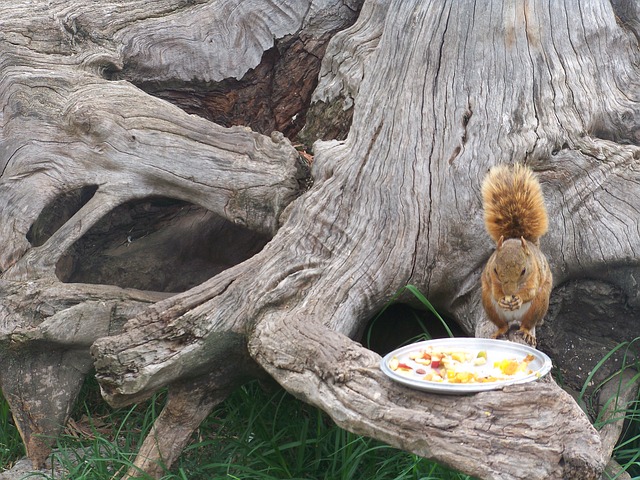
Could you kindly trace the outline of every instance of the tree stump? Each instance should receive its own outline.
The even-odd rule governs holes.
[[[442,312],[476,337],[491,335],[479,301],[479,277],[493,246],[482,225],[480,182],[493,163],[525,162],[538,172],[547,200],[551,231],[541,242],[552,266],[556,288],[547,324],[539,331],[540,343],[562,367],[572,369],[567,355],[580,349],[578,341],[600,339],[598,349],[638,334],[635,322],[620,320],[609,337],[596,330],[572,320],[573,305],[589,307],[580,293],[595,281],[597,292],[615,291],[608,305],[629,320],[637,316],[637,293],[640,136],[637,11],[631,2],[594,0],[587,5],[489,0],[482,2],[365,1],[356,23],[346,29],[360,3],[343,0],[293,1],[85,2],[80,0],[0,7],[2,130],[0,170],[1,310],[0,381],[33,462],[40,466],[51,446],[35,433],[56,434],[93,359],[104,397],[113,406],[135,402],[168,385],[170,396],[135,464],[156,477],[159,459],[169,466],[209,410],[245,379],[267,374],[300,399],[324,409],[337,424],[484,479],[597,479],[606,464],[600,437],[573,399],[551,380],[461,397],[426,394],[394,384],[379,371],[380,356],[357,343],[369,318],[406,284],[417,285]],[[256,114],[281,111],[249,100],[251,80],[272,73],[281,85],[276,99],[295,98],[296,86],[281,88],[298,55],[325,50],[320,44],[338,29],[326,50],[304,140],[348,133],[344,139],[315,142],[312,170],[280,132],[266,136],[241,126],[221,127],[210,120],[244,123],[235,116],[247,105]],[[128,260],[132,248],[154,255],[163,279],[146,290],[137,285],[106,285],[78,265],[94,239],[105,240],[118,207],[132,215],[132,231],[111,240],[106,262]],[[230,251],[233,267],[204,253],[197,282],[171,279],[188,274],[191,258],[186,255],[230,231],[246,240]],[[252,123],[258,128],[278,128],[292,135],[299,130],[297,113]],[[44,210],[64,196],[68,215],[38,220]],[[140,219],[159,205],[167,216],[145,223]],[[64,388],[59,397],[50,396],[56,381]],[[598,359],[582,359],[585,374]],[[206,214],[206,227],[193,224]],[[228,93],[213,101],[218,88]],[[576,385],[584,377],[572,370]],[[169,255],[171,268],[159,265]]]

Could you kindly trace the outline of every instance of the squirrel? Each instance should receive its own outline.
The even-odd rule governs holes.
[[[527,343],[535,347],[536,341],[532,331],[537,325],[541,325],[548,309],[552,283],[552,275],[547,259],[539,247],[539,240],[548,230],[548,220],[541,186],[531,169],[521,164],[516,164],[511,167],[504,165],[493,167],[486,176],[482,185],[482,194],[485,226],[489,235],[496,243],[496,248],[486,264],[482,276],[482,303],[487,316],[498,328],[493,338],[503,337],[513,327],[519,326],[518,332]]]

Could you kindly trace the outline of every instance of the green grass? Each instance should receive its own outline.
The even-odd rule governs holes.
[[[418,288],[413,285],[408,285],[398,290],[393,296],[371,321],[367,329],[365,337],[365,345],[369,346],[372,345],[372,336],[375,335],[377,323],[381,321],[389,311],[395,307],[399,298],[408,293],[412,295],[424,307],[423,311],[412,309],[406,309],[410,316],[410,320],[415,326],[415,335],[404,339],[403,343],[408,344],[424,340],[431,340],[434,336],[432,333],[436,327],[450,338],[455,336],[448,322],[443,319],[435,308]],[[403,345],[395,345],[396,348]]]
[[[618,405],[618,394],[601,403],[613,406],[613,414],[608,418],[602,418],[600,414],[596,414],[596,403],[602,387],[609,381],[618,381],[617,389],[618,393],[626,387],[622,383],[622,377],[618,374],[628,370],[632,375],[628,382],[637,381],[640,376],[640,336],[630,341],[620,343],[606,354],[589,373],[585,381],[579,398],[586,407],[588,413],[594,418],[594,426],[598,429],[603,427],[606,423],[622,419],[626,419],[621,437],[613,452],[613,456],[626,472],[634,479],[640,479],[640,395],[628,405]],[[590,388],[594,378],[600,369],[615,356],[621,358],[621,363],[616,372],[603,380],[593,388]],[[587,393],[590,389],[591,393]]]
[[[5,466],[11,467],[14,462],[25,454],[25,450],[13,421],[7,402],[0,395],[0,467]]]
[[[371,439],[353,434],[339,428],[322,412],[297,400],[277,386],[265,391],[257,382],[251,382],[236,391],[207,418],[170,472],[165,473],[164,480],[231,479],[274,480],[278,479],[333,480],[368,479],[387,480],[462,480],[471,478],[413,455],[403,452]],[[82,433],[77,430],[67,431],[59,440],[57,462],[70,471],[67,475],[43,474],[33,478],[50,478],[74,480],[95,480],[119,478],[131,464],[137,449],[164,401],[164,394],[157,395],[150,402],[127,409],[111,411],[101,402],[96,405],[97,387],[94,380],[88,380],[83,393],[84,402],[74,411],[75,423],[83,426]],[[1,444],[8,438],[3,428]],[[17,441],[17,435],[11,435],[13,442]],[[22,453],[14,452],[14,460]]]
[[[325,414],[294,399],[279,388],[270,393],[262,390],[257,383],[251,383],[238,391],[214,413],[213,417],[221,420],[212,427],[201,429],[201,435],[210,439],[217,451],[216,460],[197,465],[203,476],[194,478],[280,479],[333,479],[337,480],[360,479],[425,479],[429,478],[462,479],[470,478],[445,469],[417,457],[397,450],[376,441],[350,433],[337,427]],[[189,467],[192,472],[202,455],[202,449],[209,446],[200,442],[187,449],[181,459],[179,468]]]

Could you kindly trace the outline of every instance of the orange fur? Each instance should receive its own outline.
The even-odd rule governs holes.
[[[501,165],[492,168],[483,182],[482,191],[484,214],[486,229],[493,240],[497,243],[501,236],[506,239],[523,237],[527,240],[537,244],[540,237],[546,233],[548,228],[548,220],[542,190],[538,181],[531,169],[521,164],[516,164],[512,167]]]
[[[504,166],[493,167],[484,181],[482,187],[486,230],[496,243],[496,249],[489,259],[481,277],[482,291],[482,303],[488,318],[497,326],[494,338],[505,336],[513,323],[519,324],[519,332],[528,343],[535,345],[536,341],[533,332],[535,326],[541,324],[548,308],[552,284],[552,274],[547,260],[539,247],[539,238],[547,232],[548,220],[541,187],[533,173],[528,167],[517,164],[512,167]]]

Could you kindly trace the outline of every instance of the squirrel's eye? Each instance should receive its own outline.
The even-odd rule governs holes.
[[[524,276],[526,272],[526,268],[523,268],[521,272],[521,276]]]
[[[494,272],[497,276],[498,274],[497,268],[495,268],[494,266]]]

